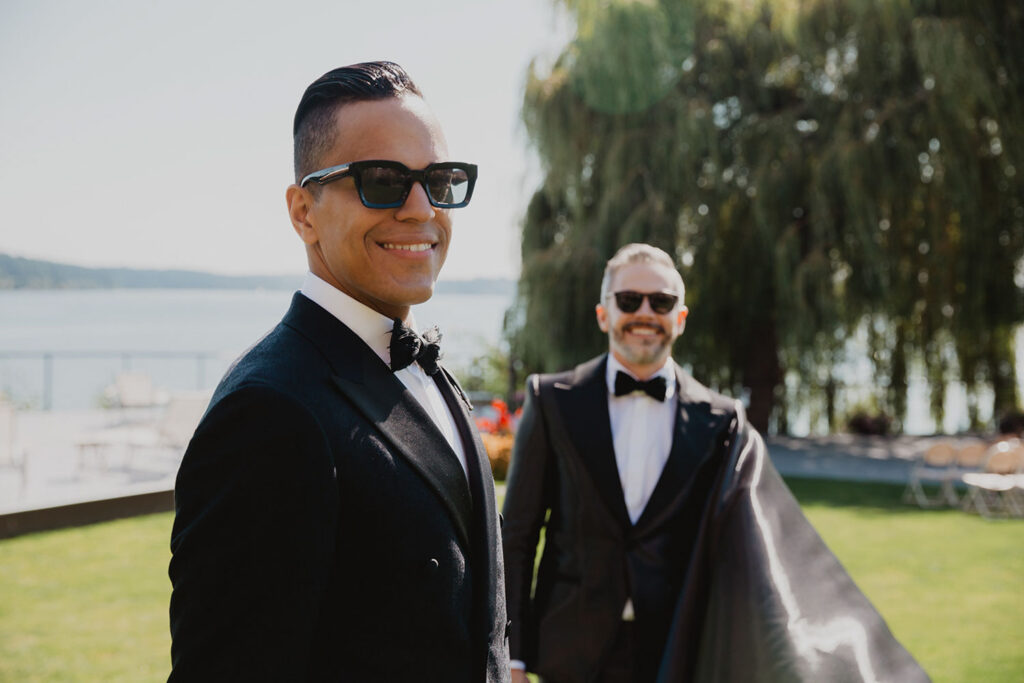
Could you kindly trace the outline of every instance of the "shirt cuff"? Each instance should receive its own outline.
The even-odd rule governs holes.
[[[511,670],[515,670],[526,671],[526,666],[524,661],[518,660],[511,660],[509,665]]]

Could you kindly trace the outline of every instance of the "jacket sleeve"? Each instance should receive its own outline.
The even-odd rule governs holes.
[[[176,514],[172,534],[169,574],[173,588],[170,605],[172,671],[169,681],[304,680],[314,631],[334,557],[338,506],[332,461],[325,436],[313,416],[297,402],[266,386],[247,386],[213,403],[194,435],[179,470],[175,492]]]
[[[508,617],[510,621],[509,645],[510,659],[525,661],[529,671],[536,651],[536,637],[531,595],[538,539],[551,500],[555,474],[554,460],[540,399],[540,377],[533,375],[527,378],[525,404],[516,437],[503,508],[503,537]]]
[[[720,445],[718,476],[704,512],[697,543],[676,610],[658,681],[736,682],[841,681],[928,681],[926,673],[892,635],[880,614],[873,607],[811,525],[769,459],[762,437],[746,423],[742,407],[728,436]]]

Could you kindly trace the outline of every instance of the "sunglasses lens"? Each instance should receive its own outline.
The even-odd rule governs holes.
[[[654,312],[660,315],[667,314],[675,307],[678,297],[674,295],[665,293],[653,293],[648,295],[651,307]]]
[[[426,174],[426,184],[430,197],[434,203],[441,207],[459,205],[466,201],[470,187],[470,179],[468,171],[464,168],[453,167],[433,169]]]
[[[673,294],[659,292],[646,294],[632,291],[623,291],[614,293],[617,307],[624,313],[634,313],[641,307],[644,297],[648,298],[652,311],[657,314],[662,315],[666,314],[673,310],[679,298]]]
[[[362,197],[366,203],[376,205],[401,205],[407,196],[410,185],[410,178],[408,173],[398,168],[379,166],[361,168],[360,186]]]
[[[618,292],[614,294],[617,306],[622,312],[629,313],[633,313],[639,309],[643,300],[643,295],[636,292],[624,291],[626,292]]]
[[[379,209],[401,207],[406,201],[414,183],[421,183],[425,189],[431,204],[440,208],[458,208],[468,203],[476,176],[476,167],[470,164],[447,162],[432,165],[423,170],[410,170],[399,162],[385,161],[361,161],[348,164],[349,170],[344,174],[354,176],[361,200],[366,207]]]

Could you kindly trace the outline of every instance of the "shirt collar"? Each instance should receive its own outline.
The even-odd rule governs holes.
[[[634,374],[625,368],[615,357],[610,351],[607,355],[606,382],[607,388],[609,395],[614,397],[614,393],[615,379],[617,372],[621,371],[637,379]],[[673,360],[670,356],[663,365],[650,379],[657,376],[661,376],[665,378],[666,382],[666,392],[665,397],[667,401],[675,395],[676,386],[675,365]]]
[[[334,287],[312,273],[308,271],[301,287],[301,293],[324,309],[349,328],[367,344],[374,353],[380,357],[385,364],[390,364],[390,355],[389,344],[394,321],[374,310]],[[411,310],[404,323],[415,332],[417,327]]]

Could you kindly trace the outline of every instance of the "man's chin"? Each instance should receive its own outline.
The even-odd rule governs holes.
[[[432,281],[427,284],[410,284],[402,287],[395,299],[402,302],[402,305],[410,306],[420,304],[425,302],[432,298],[434,291],[434,282]]]
[[[653,349],[644,349],[639,352],[633,349],[626,349],[620,348],[618,350],[620,355],[632,364],[645,366],[657,363],[663,361],[664,354],[663,348]]]

